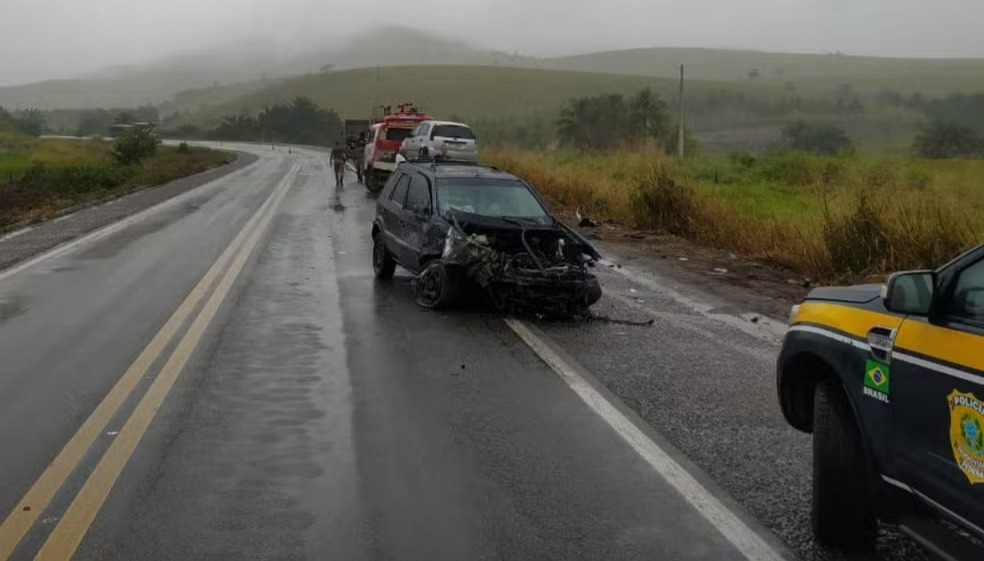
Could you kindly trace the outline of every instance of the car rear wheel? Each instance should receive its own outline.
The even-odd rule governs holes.
[[[374,275],[377,280],[389,280],[394,276],[396,264],[394,260],[386,248],[382,233],[380,232],[375,236],[373,246],[373,265]]]
[[[416,297],[418,305],[426,309],[431,309],[435,310],[445,308],[454,302],[460,285],[459,276],[454,268],[450,267],[439,261],[431,261],[419,275],[416,284]]]
[[[378,172],[374,170],[368,170],[365,175],[365,184],[367,189],[372,193],[377,194],[382,190],[385,185],[385,178]]]
[[[824,380],[817,386],[814,396],[814,416],[813,497],[812,520],[814,532],[821,541],[849,552],[867,551],[873,548],[877,530],[870,480],[859,429],[846,395],[840,385],[835,380]]]

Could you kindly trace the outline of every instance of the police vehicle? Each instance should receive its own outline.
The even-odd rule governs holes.
[[[893,523],[935,553],[947,559],[984,559],[981,541],[984,537],[984,244],[935,271],[902,272],[892,275],[886,284],[816,289],[794,309],[778,363],[778,396],[784,416],[795,429],[814,434],[812,526],[819,539],[849,551],[872,548],[879,518]]]

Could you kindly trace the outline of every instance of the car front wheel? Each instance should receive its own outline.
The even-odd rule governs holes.
[[[418,305],[426,309],[436,310],[444,308],[454,302],[459,286],[459,276],[453,267],[449,267],[439,261],[431,261],[418,276],[416,284],[416,297]]]
[[[812,523],[815,534],[823,542],[850,552],[866,551],[873,548],[877,530],[871,486],[859,428],[842,387],[835,380],[825,380],[817,386],[814,397],[814,415],[813,496]]]
[[[382,231],[375,236],[373,246],[373,265],[374,275],[377,280],[389,280],[394,276],[396,264],[389,252],[386,248]]]

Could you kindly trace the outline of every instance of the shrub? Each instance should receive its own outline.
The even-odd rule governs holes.
[[[823,233],[823,238],[834,270],[858,274],[862,274],[882,270],[891,253],[891,248],[879,211],[872,206],[866,193],[862,191],[858,195],[853,208],[846,214],[839,216],[827,215]]]
[[[161,142],[160,138],[152,128],[134,127],[125,131],[115,142],[113,153],[114,160],[119,164],[125,166],[135,165],[155,155]]]
[[[182,142],[178,145],[177,150],[177,152],[180,153],[185,154],[190,152],[190,148],[188,144],[186,142]]]
[[[638,184],[633,198],[634,208],[637,214],[636,220],[639,224],[668,233],[685,237],[691,236],[694,232],[695,221],[699,219],[699,203],[695,190],[689,185],[673,177],[665,165],[652,166],[647,176]]]

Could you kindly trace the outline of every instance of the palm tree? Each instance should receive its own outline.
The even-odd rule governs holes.
[[[668,124],[668,118],[666,112],[666,104],[658,94],[654,94],[650,88],[646,88],[635,95],[630,101],[631,118],[634,125],[643,137],[659,140],[666,136]]]
[[[587,98],[569,100],[568,104],[562,108],[560,116],[557,122],[557,130],[558,138],[562,144],[582,148],[586,146],[588,142],[587,135],[584,125],[588,111],[589,102]]]

